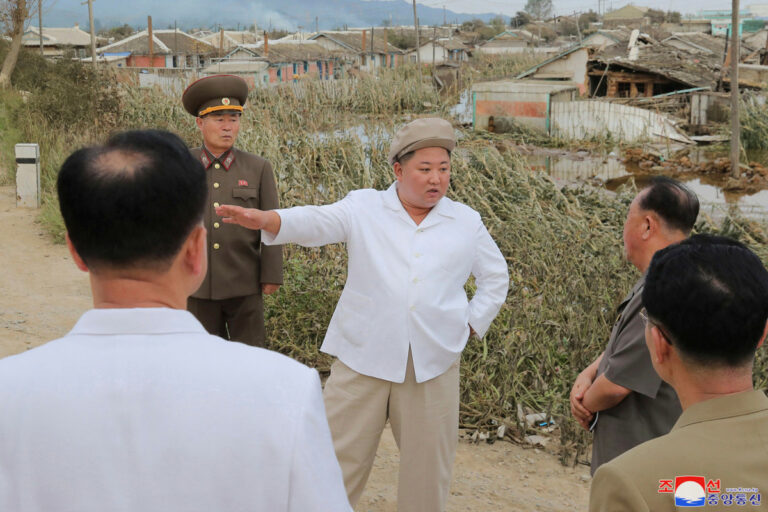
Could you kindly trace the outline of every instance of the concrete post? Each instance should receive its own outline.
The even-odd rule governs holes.
[[[15,154],[17,166],[16,181],[16,203],[17,207],[24,207],[39,208],[41,195],[40,184],[40,154],[38,144],[15,144]]]

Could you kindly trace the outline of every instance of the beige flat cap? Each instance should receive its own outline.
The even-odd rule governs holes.
[[[441,147],[451,152],[455,148],[456,144],[453,127],[448,121],[438,118],[419,118],[402,127],[394,136],[388,156],[388,160],[391,166],[405,154],[418,149],[430,147]]]
[[[212,75],[198,80],[189,85],[182,95],[182,103],[186,111],[196,117],[219,111],[234,112],[242,112],[247,99],[248,91],[248,86],[243,78],[233,75]]]

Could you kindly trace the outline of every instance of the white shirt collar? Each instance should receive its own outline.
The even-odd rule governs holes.
[[[397,191],[397,181],[394,181],[384,193],[384,205],[389,209],[395,211],[401,211],[408,215],[399,198]],[[453,206],[450,200],[444,197],[432,208],[427,217],[438,215],[450,218],[454,218]]]
[[[168,308],[117,308],[113,309],[92,309],[83,314],[71,331],[69,335],[106,335],[139,334],[206,333],[205,329],[195,317],[187,311]]]

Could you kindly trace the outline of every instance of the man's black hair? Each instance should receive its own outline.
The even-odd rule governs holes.
[[[652,258],[646,277],[642,300],[651,321],[660,325],[683,358],[702,366],[725,367],[739,367],[751,363],[768,319],[768,272],[759,258],[741,243],[728,238],[710,235],[697,235],[659,251]]]
[[[167,269],[193,228],[202,220],[207,192],[205,170],[179,137],[171,133],[157,130],[119,132],[110,138],[106,145],[80,149],[67,158],[58,175],[57,186],[60,208],[69,237],[81,258],[90,267]]]
[[[691,232],[699,212],[699,202],[697,196],[684,185],[676,180],[662,176],[655,176],[644,190],[639,202],[639,207],[644,210],[653,211],[670,227],[679,230],[687,235]]]

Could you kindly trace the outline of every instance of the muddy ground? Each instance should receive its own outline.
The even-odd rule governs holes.
[[[13,187],[0,187],[0,339],[0,357],[12,355],[35,347],[66,333],[84,311],[91,307],[87,274],[78,271],[70,259],[65,246],[52,244],[35,220],[37,211],[16,208]],[[464,440],[459,444],[447,511],[569,511],[586,509],[588,499],[589,473],[588,467],[564,468],[552,454],[503,442],[474,444]],[[368,512],[396,512],[396,492],[398,453],[391,431],[387,428],[381,442],[369,483],[356,510]]]

